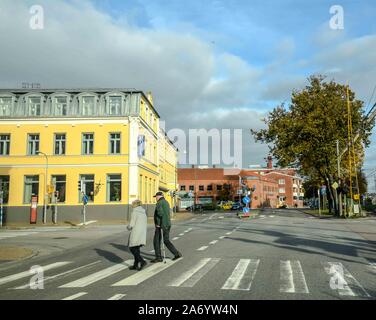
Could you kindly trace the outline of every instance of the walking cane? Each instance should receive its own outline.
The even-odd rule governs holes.
[[[164,258],[163,259],[165,265],[166,263],[166,259],[165,246],[164,242],[163,231],[162,227],[160,228],[161,230],[162,246],[163,254]]]

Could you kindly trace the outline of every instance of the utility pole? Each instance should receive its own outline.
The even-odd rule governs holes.
[[[338,186],[341,187],[341,176],[340,162],[339,145],[339,140],[336,141],[337,159],[337,163],[338,181]],[[338,211],[340,218],[342,215],[342,195],[341,188],[339,194],[337,194],[337,190],[335,190],[337,198]]]
[[[320,188],[319,186],[318,193],[318,201],[319,213],[320,218],[321,216],[321,211],[320,196]]]
[[[38,154],[44,155],[46,159],[45,176],[45,187],[44,204],[44,211],[43,220],[43,224],[46,224],[47,222],[47,211],[48,193],[48,185],[47,187],[48,181],[48,157],[45,153],[38,151]]]

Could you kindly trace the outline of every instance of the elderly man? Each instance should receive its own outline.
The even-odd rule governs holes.
[[[171,228],[170,212],[170,208],[169,204],[164,197],[163,192],[157,192],[155,196],[157,202],[155,211],[154,216],[155,230],[154,241],[155,259],[150,262],[155,263],[163,261],[161,253],[161,234],[163,231],[163,239],[165,245],[174,256],[172,260],[176,260],[182,257],[182,255],[174,246],[169,239],[169,235]]]

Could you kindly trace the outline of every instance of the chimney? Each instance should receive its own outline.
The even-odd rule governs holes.
[[[273,167],[273,162],[272,157],[270,154],[267,158],[267,167],[268,169],[272,169]]]

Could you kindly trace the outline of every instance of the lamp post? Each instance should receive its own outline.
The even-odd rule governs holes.
[[[43,224],[46,224],[47,222],[47,203],[48,191],[47,187],[48,175],[48,158],[46,154],[42,152],[41,153],[39,150],[38,155],[44,155],[46,159],[45,176],[45,186],[44,203],[44,209],[43,220]]]

